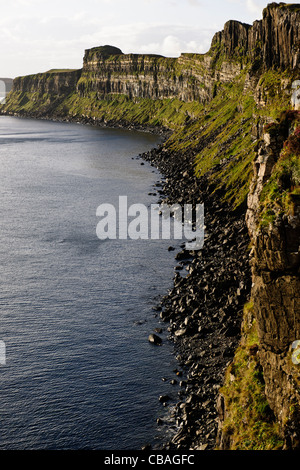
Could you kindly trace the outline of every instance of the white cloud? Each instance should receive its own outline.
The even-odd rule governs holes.
[[[261,17],[262,10],[266,7],[269,2],[270,1],[262,0],[226,0],[227,3],[231,4],[236,5],[236,9],[238,6],[241,10],[246,8],[246,9],[249,13],[254,14],[257,18]]]
[[[169,35],[164,38],[164,39],[161,46],[162,54],[168,56],[178,56],[180,53],[181,47],[181,43],[179,39],[175,36],[173,35]]]
[[[266,0],[174,0],[117,0],[53,0],[49,3],[41,0],[12,0],[2,4],[0,17],[1,69],[0,75],[11,76],[21,75],[46,70],[52,67],[73,68],[81,67],[84,50],[98,45],[109,44],[115,45],[127,53],[155,53],[167,56],[177,57],[183,52],[206,52],[209,48],[214,33],[224,28],[224,23],[230,19],[235,19],[245,22],[253,22],[269,1]]]
[[[252,13],[254,13],[260,16],[261,12],[261,6],[257,4],[254,0],[247,0],[247,2],[246,2],[248,10]]]
[[[193,6],[197,6],[195,7],[201,6],[201,4],[200,0],[188,0],[188,3]]]
[[[194,27],[189,29],[189,36],[187,36],[185,27],[181,25],[155,24],[139,23],[137,24],[130,24],[119,26],[105,26],[99,27],[94,33],[90,33],[80,37],[80,41],[88,47],[92,47],[97,45],[110,44],[121,48],[124,53],[151,53],[174,57],[178,57],[183,52],[196,52],[200,53],[208,51],[215,30],[200,30]]]

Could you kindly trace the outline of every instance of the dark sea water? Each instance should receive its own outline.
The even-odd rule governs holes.
[[[152,310],[160,296],[164,295],[173,281],[174,253],[167,251],[171,241],[121,240],[100,241],[96,235],[96,208],[103,203],[117,204],[119,195],[127,195],[129,203],[155,204],[157,197],[147,195],[161,176],[148,164],[132,158],[158,144],[159,138],[146,133],[113,129],[99,129],[87,126],[5,117],[0,118],[0,190],[1,198],[0,253],[1,275],[0,304],[0,340],[6,344],[6,365],[0,366],[0,449],[12,450],[17,449],[138,449],[148,442],[154,444],[161,438],[155,420],[165,412],[158,399],[159,395],[171,393],[169,381],[163,382],[162,377],[172,378],[172,372],[176,365],[171,345],[165,340],[162,347],[155,347],[148,342],[148,336],[159,323]]]

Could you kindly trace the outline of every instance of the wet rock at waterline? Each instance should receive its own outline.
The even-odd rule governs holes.
[[[149,335],[148,340],[151,343],[155,345],[161,345],[162,343],[162,338],[157,335],[153,333]]]

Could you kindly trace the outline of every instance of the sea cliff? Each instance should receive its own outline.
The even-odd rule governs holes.
[[[169,446],[179,448],[206,449],[300,449],[300,421],[299,364],[292,360],[294,342],[300,340],[299,283],[299,248],[300,122],[298,93],[300,74],[300,4],[271,3],[263,12],[263,19],[250,25],[231,20],[213,38],[210,50],[205,54],[182,54],[178,59],[153,55],[124,54],[117,47],[103,46],[85,51],[82,69],[49,72],[15,79],[13,89],[0,111],[4,114],[76,121],[97,125],[134,127],[159,132],[168,132],[168,138],[159,149],[143,156],[161,169],[167,178],[164,190],[170,202],[205,202],[207,234],[204,250],[200,253],[179,254],[179,259],[190,272],[186,280],[175,275],[173,292],[168,295],[160,307],[161,320],[167,323],[178,354],[179,361],[187,370],[188,378],[182,400],[176,408],[176,417],[181,427]]]

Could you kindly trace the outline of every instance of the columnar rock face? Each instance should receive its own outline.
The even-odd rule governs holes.
[[[223,31],[216,33],[212,41],[212,46],[213,48],[217,46],[221,47],[227,57],[236,57],[237,55],[240,57],[246,57],[249,51],[249,36],[252,29],[250,25],[231,20],[225,24]]]
[[[300,7],[296,4],[288,8],[283,4],[272,3],[263,11],[263,19],[259,21],[255,21],[252,26],[234,21],[230,21],[226,23],[223,31],[215,34],[212,44],[214,46],[221,44],[227,57],[235,57],[239,56],[241,59],[258,60],[263,67],[268,68],[274,66],[284,68],[297,69],[300,65],[300,45],[299,41],[300,33]]]
[[[288,17],[284,6],[278,8],[278,4],[274,3],[268,6],[264,11],[263,18],[261,26],[255,25],[253,29],[257,30],[256,35],[257,39],[262,42],[262,49],[263,61],[267,67],[278,66],[285,68],[297,69],[300,64],[300,44],[299,40],[300,36],[300,7],[296,3],[293,8],[290,8]],[[250,43],[250,47],[255,45],[254,41],[256,38],[254,37]]]

